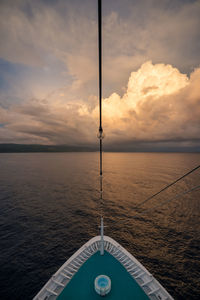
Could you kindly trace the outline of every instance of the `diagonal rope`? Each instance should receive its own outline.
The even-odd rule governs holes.
[[[155,209],[164,205],[167,204],[167,203],[172,201],[178,199],[184,195],[185,195],[192,192],[200,189],[200,185],[193,187],[190,189],[179,194],[172,198],[168,199],[152,208],[147,209],[146,211],[150,211],[155,210]]]
[[[177,183],[178,182],[182,179],[184,178],[195,171],[200,168],[200,165],[198,165],[198,166],[194,168],[188,172],[186,173],[182,176],[177,179],[168,185],[166,186],[158,192],[147,198],[140,203],[134,208],[137,209],[141,206],[155,197],[161,193],[166,190],[170,187]]]
[[[195,191],[200,190],[200,185],[193,187],[190,189],[179,194],[172,198],[168,199],[161,203],[160,203],[153,207],[145,209],[141,212],[136,212],[136,214],[131,217],[133,218],[138,218],[138,214],[139,215],[142,213],[148,213],[154,211],[159,207],[161,207],[166,204],[174,200],[176,200],[185,195]]]

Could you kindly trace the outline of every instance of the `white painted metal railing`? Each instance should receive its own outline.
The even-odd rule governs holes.
[[[108,236],[104,236],[104,249],[112,255],[125,267],[128,272],[133,278],[141,287],[147,295],[151,300],[168,300],[173,299],[157,280],[148,271],[141,263],[124,248],[114,240]],[[50,279],[41,290],[32,300],[52,300],[56,299],[74,275],[84,263],[87,259],[99,250],[100,250],[100,246],[101,236],[97,236],[92,238],[70,257],[61,267]]]

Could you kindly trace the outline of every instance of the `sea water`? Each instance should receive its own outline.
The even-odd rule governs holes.
[[[0,258],[0,265],[1,299],[32,299],[57,269],[81,246],[89,239],[99,233],[99,222],[99,155],[95,153],[42,153],[0,154],[0,241],[1,245]],[[176,195],[184,192],[200,183],[200,171],[195,172],[174,186],[137,209],[139,203],[199,164],[200,160],[200,154],[174,153],[103,153],[103,164],[104,176],[103,180],[104,202],[105,234],[115,239],[133,255],[153,274],[175,299],[199,299],[200,291],[199,279],[200,275],[200,192],[198,191],[173,199]]]

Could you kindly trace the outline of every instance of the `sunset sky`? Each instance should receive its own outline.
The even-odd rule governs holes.
[[[103,0],[103,126],[106,137],[104,145],[110,149],[136,150],[191,149],[199,151],[200,147],[200,0]],[[97,0],[0,0],[0,143],[50,144],[83,145],[93,145],[97,144],[98,118],[98,78],[97,35]]]

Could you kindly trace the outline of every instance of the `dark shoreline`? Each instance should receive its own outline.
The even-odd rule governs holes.
[[[29,153],[40,152],[38,153],[45,152],[51,152],[49,153],[56,152],[91,152],[99,150],[94,148],[85,146],[79,147],[81,146],[77,146],[57,145],[48,145],[30,144],[0,144],[0,153]]]
[[[49,153],[80,152],[95,152],[99,151],[98,144],[90,146],[84,145],[80,146],[58,145],[51,145],[29,144],[17,144],[11,143],[9,144],[0,144],[0,153]],[[148,145],[145,147],[138,146],[136,145],[131,147],[127,147],[122,145],[105,145],[103,150],[106,152],[114,152],[131,153],[135,153],[139,152],[144,153],[200,153],[200,149],[198,152],[196,147],[189,147],[185,148],[179,147],[159,147],[155,145],[154,147],[148,147]]]

